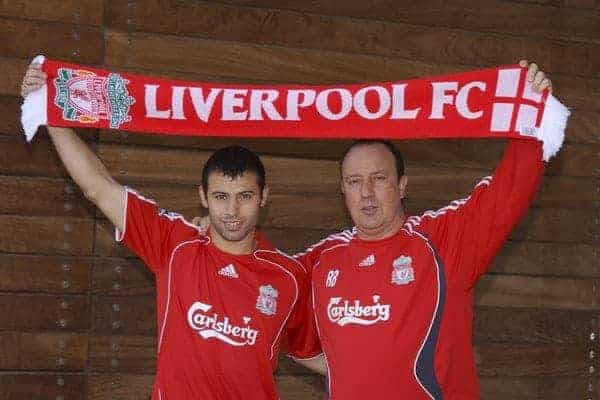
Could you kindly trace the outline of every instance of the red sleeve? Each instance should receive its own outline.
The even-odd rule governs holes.
[[[116,240],[123,243],[141,258],[152,271],[158,275],[168,264],[171,253],[179,243],[197,237],[199,233],[197,229],[185,221],[181,215],[158,208],[155,202],[140,195],[128,188],[126,192],[126,207],[124,225],[124,232],[116,231]]]
[[[412,217],[407,220],[408,229],[425,234],[431,240],[442,260],[444,270],[450,282],[457,282],[471,288],[486,271],[503,244],[529,207],[536,195],[544,169],[542,158],[542,143],[535,141],[511,139],[505,149],[504,155],[493,176],[482,179],[468,198],[454,201],[447,206],[437,211],[429,211],[418,217]]]
[[[316,326],[312,304],[312,296],[309,275],[305,275],[297,279],[299,290],[298,299],[287,324],[285,341],[284,342],[284,351],[291,356],[298,359],[307,359],[315,357],[322,353],[321,346]]]

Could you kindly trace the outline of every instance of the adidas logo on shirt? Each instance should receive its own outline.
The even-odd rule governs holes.
[[[359,267],[367,267],[371,266],[375,264],[375,258],[374,254],[371,254],[368,256],[359,263]]]
[[[233,264],[228,264],[230,265],[225,266],[220,269],[218,273],[219,275],[228,277],[233,278],[238,278],[239,276]]]

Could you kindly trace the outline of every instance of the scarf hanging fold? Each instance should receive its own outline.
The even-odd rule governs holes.
[[[126,73],[113,73],[100,69],[50,60],[38,55],[34,61],[42,64],[48,79],[45,86],[27,96],[22,107],[22,123],[28,142],[32,139],[40,125],[113,129],[143,133],[158,133],[170,135],[301,138],[373,138],[396,139],[453,138],[523,138],[544,141],[543,157],[546,161],[558,151],[563,142],[569,110],[548,92],[535,93],[526,81],[526,68],[513,65],[424,79],[416,79],[398,82],[319,86],[296,85],[259,85],[202,83],[162,79]]]

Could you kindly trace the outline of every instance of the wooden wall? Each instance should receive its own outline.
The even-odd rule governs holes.
[[[550,164],[541,192],[535,204],[477,290],[474,334],[484,399],[600,399],[600,269],[597,256],[599,238],[600,66],[600,2],[593,0],[463,0],[404,2],[394,0],[346,1],[236,0],[206,1],[195,0],[1,0],[0,5],[0,285],[0,400],[147,399],[155,365],[154,282],[139,260],[113,242],[109,224],[69,180],[46,136],[40,136],[31,145],[25,144],[18,125],[20,79],[32,55],[42,52],[52,57],[111,68],[194,80],[320,83],[396,80],[514,62],[523,57],[539,62],[552,78],[557,95],[574,110],[566,143],[559,157]],[[336,160],[347,142],[249,140],[239,141],[262,154],[273,190],[272,202],[261,221],[276,243],[286,250],[296,250],[347,224],[337,187]],[[120,181],[154,197],[164,206],[194,217],[200,213],[194,185],[199,183],[200,167],[212,150],[236,140],[152,137],[101,131],[80,132]],[[504,143],[485,141],[411,141],[399,143],[408,160],[410,212],[420,212],[466,194],[478,177],[488,174],[499,158]],[[283,359],[278,377],[283,399],[321,399],[324,381]]]

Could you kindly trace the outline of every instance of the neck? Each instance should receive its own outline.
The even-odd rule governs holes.
[[[244,255],[251,254],[256,248],[255,233],[255,229],[249,232],[246,237],[239,241],[230,241],[220,236],[214,229],[210,229],[209,235],[214,245],[219,249],[224,252],[235,255]]]
[[[375,241],[384,239],[392,236],[398,233],[402,227],[404,223],[406,218],[403,212],[402,213],[396,214],[393,220],[388,224],[372,229],[362,229],[357,227],[358,232],[357,233],[358,238],[365,241]]]

